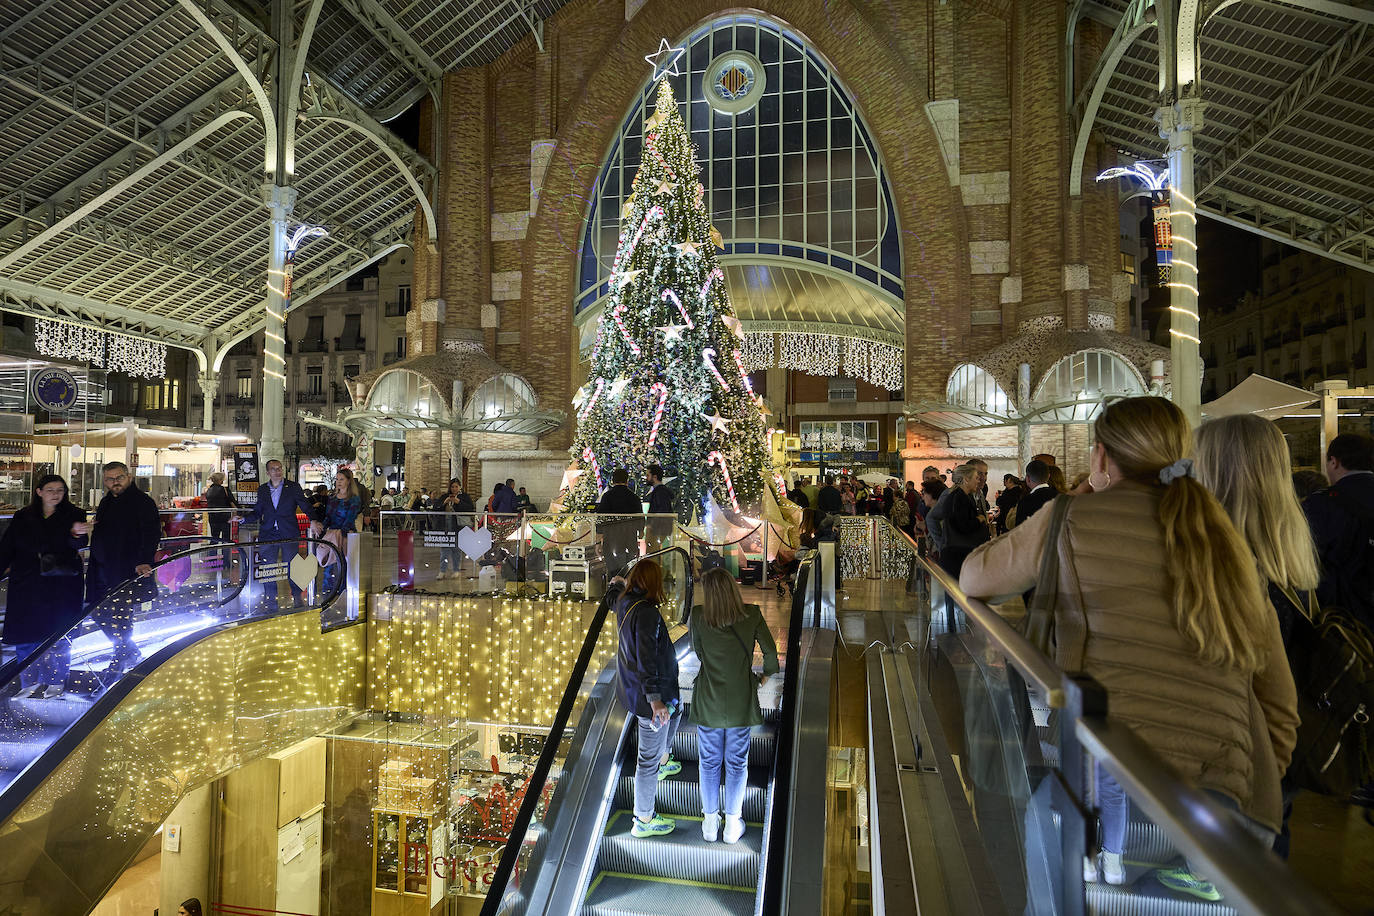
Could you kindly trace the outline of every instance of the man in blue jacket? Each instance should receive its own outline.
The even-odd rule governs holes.
[[[272,459],[267,462],[268,481],[259,487],[255,504],[243,515],[244,520],[259,523],[257,541],[264,544],[257,551],[257,568],[284,563],[288,565],[297,552],[300,530],[296,517],[297,511],[312,519],[311,534],[318,536],[322,526],[313,517],[312,507],[299,484],[284,478],[284,467],[278,459]],[[277,584],[283,576],[290,584],[293,602],[300,603],[302,592],[290,579],[288,570],[262,580],[266,605],[274,610],[277,606]]]

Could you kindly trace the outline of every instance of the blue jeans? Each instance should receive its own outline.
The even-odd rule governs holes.
[[[1096,796],[1102,833],[1102,847],[1104,851],[1115,854],[1122,854],[1129,820],[1129,800],[1123,789],[1099,764],[1095,764]]]
[[[71,644],[68,638],[64,636],[39,657],[33,659],[20,673],[21,689],[27,689],[40,684],[53,685],[63,685],[70,671],[71,653]],[[33,653],[41,642],[15,644],[16,657],[22,659]]]
[[[670,749],[681,722],[681,713],[672,716],[667,725],[655,729],[651,717],[636,716],[638,724],[638,750],[634,790],[634,813],[637,818],[647,821],[653,818],[655,813],[655,798],[658,781],[657,776],[663,754]]]
[[[440,547],[440,555],[439,572],[457,572],[459,567],[460,559],[459,547]]]
[[[703,815],[721,812],[720,798],[722,763],[725,775],[724,815],[740,816],[747,778],[747,770],[750,741],[749,727],[709,728],[698,726],[698,733],[700,788]]]

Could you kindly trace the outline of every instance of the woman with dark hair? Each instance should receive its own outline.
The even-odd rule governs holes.
[[[45,475],[38,480],[31,503],[15,514],[0,541],[0,570],[8,570],[10,581],[2,642],[14,646],[19,658],[27,657],[52,635],[62,636],[54,645],[20,673],[20,696],[54,698],[63,692],[70,665],[71,644],[65,635],[83,616],[84,573],[78,549],[86,545],[86,536],[73,527],[85,523],[86,513],[69,501],[66,481],[58,475]]]
[[[203,916],[203,912],[202,905],[198,898],[193,897],[183,901],[178,910],[177,916]]]
[[[627,580],[615,579],[606,600],[614,607],[618,623],[619,643],[617,654],[618,683],[621,700],[638,722],[638,754],[634,788],[634,821],[631,835],[640,838],[666,835],[675,829],[675,820],[655,813],[656,782],[681,772],[681,764],[670,756],[673,740],[680,723],[677,660],[664,618],[658,609],[665,599],[662,569],[651,559],[635,563]]]
[[[352,470],[340,467],[337,472],[335,490],[329,496],[323,518],[319,519],[324,527],[323,540],[333,545],[335,550],[321,547],[318,554],[321,564],[326,567],[326,587],[332,587],[332,576],[336,574],[339,561],[344,554],[347,534],[355,530],[355,523],[362,504]]]

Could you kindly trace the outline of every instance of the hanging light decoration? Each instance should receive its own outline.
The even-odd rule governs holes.
[[[751,372],[777,367],[825,377],[843,375],[862,380],[891,391],[901,390],[904,383],[904,349],[898,346],[862,339],[810,333],[792,333],[752,332],[745,335],[741,349],[745,367]]]
[[[96,367],[144,378],[160,378],[165,376],[167,348],[166,344],[109,332],[97,328],[40,318],[35,320],[34,341],[35,350],[43,355],[85,361]]]

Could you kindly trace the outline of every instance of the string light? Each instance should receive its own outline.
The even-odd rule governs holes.
[[[132,337],[87,326],[40,318],[35,320],[34,342],[35,350],[44,355],[86,361],[97,367],[145,378],[160,378],[165,376],[167,344]]]

